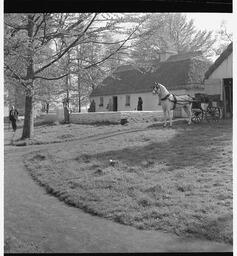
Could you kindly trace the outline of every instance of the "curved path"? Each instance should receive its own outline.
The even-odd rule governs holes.
[[[56,145],[45,145],[21,147],[6,146],[4,160],[4,209],[5,215],[4,226],[5,238],[9,252],[34,252],[57,253],[108,252],[179,252],[202,251],[232,251],[232,246],[225,244],[202,240],[182,238],[172,234],[156,231],[148,231],[138,230],[132,227],[123,225],[85,213],[81,210],[67,205],[56,198],[47,194],[44,189],[36,184],[24,168],[23,159],[23,155],[34,150],[52,147]]]

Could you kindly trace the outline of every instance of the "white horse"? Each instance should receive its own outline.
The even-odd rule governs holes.
[[[181,95],[177,96],[173,94],[169,93],[169,92],[166,88],[166,87],[159,83],[155,82],[155,86],[153,88],[153,94],[157,94],[161,103],[164,115],[164,127],[166,126],[167,122],[167,113],[169,117],[170,126],[172,126],[173,110],[175,109],[176,105],[181,105],[187,114],[188,116],[188,122],[189,126],[191,124],[192,110],[192,105],[193,99],[191,96],[187,95]]]

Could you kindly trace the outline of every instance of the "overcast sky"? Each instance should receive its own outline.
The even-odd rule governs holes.
[[[188,19],[194,19],[194,23],[196,27],[203,30],[205,29],[214,31],[219,29],[221,24],[223,20],[225,21],[227,30],[229,33],[233,33],[234,27],[234,15],[231,13],[183,13],[186,14]]]

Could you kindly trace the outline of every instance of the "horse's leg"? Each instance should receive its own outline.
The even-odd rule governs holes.
[[[173,110],[169,110],[169,115],[170,127],[172,127],[173,114]]]
[[[169,118],[169,122],[171,128],[172,126],[173,111],[171,109],[172,105],[170,101],[168,101],[167,104],[167,111]]]
[[[164,111],[163,109],[164,117],[164,122],[163,126],[166,127],[167,121],[166,122],[167,118],[167,113],[166,108]]]
[[[12,136],[11,140],[11,144],[13,144],[15,136],[15,132],[14,130]]]
[[[169,109],[166,111],[168,112],[169,120],[170,127],[172,127],[173,111]]]
[[[164,104],[162,104],[163,113],[164,117],[164,122],[163,126],[166,127],[167,121],[167,116],[166,112],[167,110]]]
[[[189,106],[184,105],[186,106],[183,106],[184,111],[187,113],[188,119],[188,125],[192,124],[191,123],[191,104],[187,105]]]

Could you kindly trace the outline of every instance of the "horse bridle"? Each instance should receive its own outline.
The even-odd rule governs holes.
[[[153,94],[158,94],[158,88],[159,90],[158,86],[159,88],[159,83],[155,82],[155,85],[153,87]],[[155,89],[155,93],[154,91]]]
[[[155,89],[155,93],[158,94],[158,89],[161,89],[157,87],[159,87],[159,83],[155,82],[155,86],[153,86],[153,94]],[[166,97],[159,99],[162,101],[166,100],[171,94],[170,93],[165,96]]]

